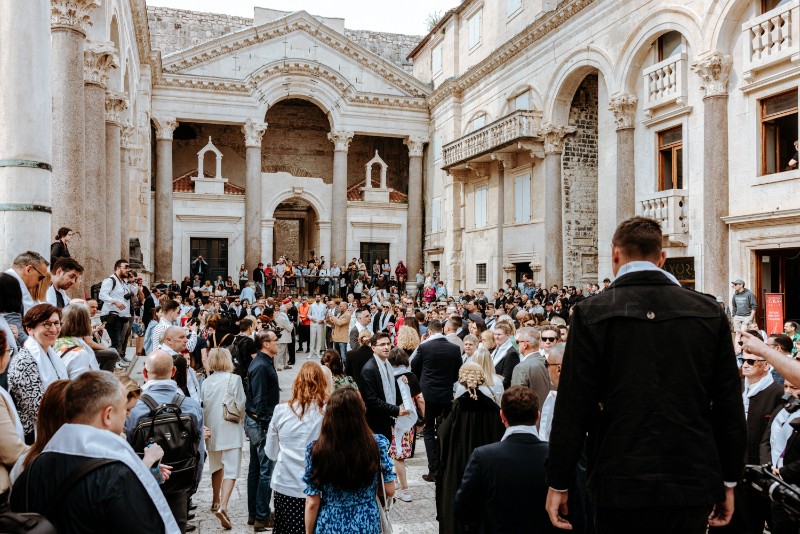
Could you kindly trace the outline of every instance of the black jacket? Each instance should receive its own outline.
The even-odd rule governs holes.
[[[63,242],[61,240],[57,240],[51,244],[50,259],[50,266],[52,267],[59,258],[64,257],[70,258],[70,254],[67,245]]]
[[[273,414],[275,406],[280,402],[279,382],[273,358],[259,351],[248,367],[247,375],[247,390],[246,409],[247,415],[257,421],[263,429],[267,430]]]
[[[500,362],[495,367],[495,373],[499,375],[503,376],[503,383],[504,389],[508,389],[510,387],[514,368],[520,363],[520,359],[518,351],[512,347],[507,350],[506,354]]]
[[[411,369],[419,379],[426,402],[443,403],[450,403],[453,398],[453,386],[458,380],[459,370],[462,364],[460,348],[443,337],[426,341],[417,347],[417,354],[411,362]]]
[[[740,380],[727,319],[713,297],[677,286],[659,271],[641,271],[620,276],[607,291],[575,305],[561,373],[550,439],[550,455],[547,468],[548,486],[558,489],[570,488],[583,444],[587,438],[589,489],[598,506],[631,508],[665,506],[705,506],[724,499],[724,481],[738,481],[742,475],[746,435]]]
[[[393,418],[399,415],[400,407],[386,402],[381,376],[375,358],[371,358],[364,365],[356,382],[366,407],[366,418],[370,428],[375,434],[381,434],[391,441],[392,437]],[[400,395],[395,381],[396,399],[400,399]]]
[[[353,378],[358,382],[363,366],[373,357],[373,351],[369,345],[364,345],[355,350],[347,351],[346,354],[345,373]]]
[[[550,521],[545,509],[547,489],[544,470],[549,446],[531,433],[510,434],[506,440],[476,448],[470,457],[454,500],[454,515],[461,523],[481,523],[483,533],[511,533],[534,532],[538,533],[559,532]]]
[[[760,464],[760,447],[762,439],[771,425],[773,413],[777,407],[782,407],[783,388],[780,384],[773,382],[770,386],[750,398],[746,417],[747,433],[746,464]]]
[[[69,475],[87,461],[85,457],[50,452],[46,452],[37,457],[31,468],[30,478],[31,486],[27,492],[28,504],[26,508],[26,492],[22,491],[26,475],[19,476],[14,486],[10,502],[11,509],[16,512],[32,512],[45,514],[60,534],[136,534],[144,532],[164,533],[165,526],[153,502],[141,482],[132,470],[121,462],[116,462],[100,467],[89,473],[74,485],[65,495],[59,510],[52,510],[49,503],[56,490]]]

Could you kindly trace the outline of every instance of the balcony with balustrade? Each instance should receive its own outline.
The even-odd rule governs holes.
[[[442,168],[446,170],[471,162],[482,161],[490,161],[490,154],[496,152],[515,152],[521,148],[518,143],[528,141],[541,141],[538,137],[541,125],[542,115],[540,111],[517,110],[442,147],[444,164]]]
[[[671,246],[687,246],[689,239],[689,225],[687,203],[689,196],[688,190],[674,189],[653,193],[637,201],[637,210],[639,215],[655,219],[660,223],[663,235],[669,239]]]
[[[687,54],[683,53],[668,58],[653,65],[643,70],[645,93],[643,108],[648,117],[654,115],[657,109],[673,104],[683,105],[687,100],[687,73],[688,63]]]
[[[742,25],[744,49],[743,78],[748,82],[753,81],[757,72],[784,62],[798,63],[800,59],[800,8],[800,0],[792,1],[751,19]]]

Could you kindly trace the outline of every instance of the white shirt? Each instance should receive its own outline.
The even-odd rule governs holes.
[[[304,492],[306,485],[302,480],[305,470],[305,455],[308,444],[319,437],[323,415],[316,405],[311,405],[301,419],[286,402],[275,407],[268,431],[265,446],[265,453],[272,460],[277,462],[272,475],[272,490],[288,496],[298,498],[305,498]]]
[[[129,286],[115,275],[112,275],[103,280],[98,298],[102,301],[101,316],[107,315],[111,312],[115,312],[121,317],[128,318],[131,316],[130,307],[130,301],[125,298],[125,294],[132,294]],[[122,310],[112,303],[115,302],[122,302],[125,306]]]
[[[58,292],[62,295],[64,307],[68,305],[70,301],[70,298],[64,290],[55,288],[55,286],[51,284],[48,289],[46,293],[46,302],[54,306],[58,307],[56,292]]]
[[[23,312],[23,316],[32,307],[37,304],[33,299],[24,282],[20,276],[16,272],[13,268],[4,271],[17,279],[21,289],[22,293]]]
[[[312,324],[323,324],[326,317],[327,307],[323,302],[315,302],[310,305],[308,315],[311,320],[312,318]]]
[[[556,390],[551,390],[545,400],[542,406],[539,427],[539,432],[540,438],[544,441],[549,441],[549,437],[552,427],[553,414],[557,392]]]
[[[530,434],[538,438],[540,437],[535,425],[518,425],[514,426],[509,426],[506,430],[500,441],[505,441],[510,435],[515,434]]]
[[[154,340],[154,344],[161,344],[163,341],[163,337],[167,329],[173,326],[178,326],[170,322],[165,317],[161,317],[158,324],[154,328],[152,334],[152,339]],[[187,349],[190,353],[195,349],[197,342],[197,334],[193,332],[189,332],[187,335]]]
[[[647,261],[632,261],[620,267],[615,278],[618,278],[626,274],[635,272],[652,271],[659,271],[672,282],[677,285],[681,283],[671,274],[661,269],[651,262]]]

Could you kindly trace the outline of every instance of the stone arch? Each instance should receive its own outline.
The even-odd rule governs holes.
[[[545,104],[544,115],[544,121],[562,125],[567,124],[571,103],[575,93],[587,75],[596,72],[600,74],[600,81],[605,84],[606,94],[612,94],[611,89],[614,85],[614,72],[610,58],[601,48],[590,46],[573,53],[563,61],[551,79],[548,85],[547,95],[554,95]]]
[[[269,125],[262,139],[262,171],[269,168],[292,169],[302,169],[301,175],[321,178],[327,183],[332,183],[333,171],[334,145],[328,137],[330,130],[330,115],[311,99],[290,96],[279,100],[267,110],[264,121]]]
[[[752,10],[755,4],[749,0],[712,0],[706,13],[703,27],[705,31],[703,38],[704,51],[719,51],[726,54],[732,54],[732,47],[737,35],[741,33],[741,23],[748,11]]]
[[[515,89],[508,92],[502,109],[501,116],[506,115],[511,112],[511,100],[525,92],[528,91],[530,95],[530,110],[542,110],[543,106],[543,99],[541,94],[536,87],[531,84],[524,83],[513,88]]]
[[[120,42],[120,36],[118,19],[116,9],[112,16],[109,26],[109,40],[113,45],[116,51],[118,63],[121,68],[114,69],[109,75],[108,86],[109,90],[116,91],[121,91],[122,89],[124,72],[124,64],[122,56],[122,50]]]
[[[274,197],[264,211],[264,218],[273,218],[276,210],[280,204],[287,201],[296,200],[302,201],[308,204],[314,211],[317,217],[320,222],[326,222],[330,221],[330,216],[324,202],[317,196],[313,193],[307,190],[298,191],[294,188],[290,188],[280,193]]]
[[[653,41],[667,32],[676,31],[682,34],[694,56],[698,56],[701,50],[702,42],[702,34],[699,18],[692,10],[681,6],[669,5],[662,8],[655,14],[646,18],[630,35],[623,46],[617,65],[616,77],[619,82],[619,92],[635,94],[638,79],[641,74],[641,69]]]
[[[484,116],[486,117],[485,124],[489,124],[493,120],[488,112],[484,109],[479,109],[472,114],[466,122],[466,124],[463,129],[463,135],[466,135],[472,131],[471,126],[472,122],[477,118]]]

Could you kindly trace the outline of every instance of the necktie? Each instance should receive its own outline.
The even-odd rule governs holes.
[[[59,309],[64,307],[65,306],[64,299],[62,294],[59,290],[54,287],[54,291],[56,296],[57,304],[57,306]]]

